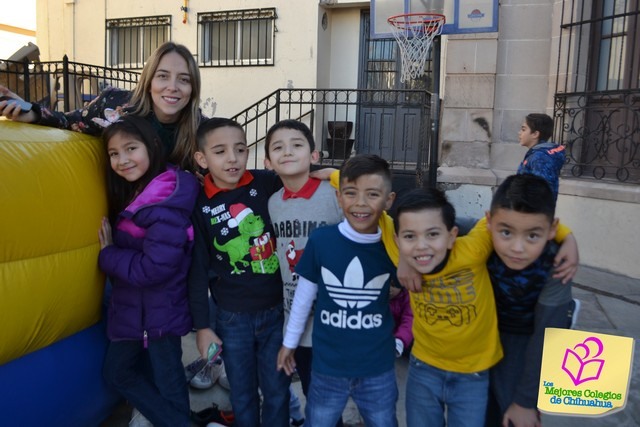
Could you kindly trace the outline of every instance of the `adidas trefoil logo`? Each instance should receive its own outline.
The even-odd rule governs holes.
[[[365,307],[378,298],[383,287],[391,274],[387,273],[375,277],[365,284],[364,281],[364,271],[358,257],[354,257],[347,267],[342,283],[331,271],[323,267],[321,270],[322,277],[329,294],[336,304],[345,308],[361,308]]]

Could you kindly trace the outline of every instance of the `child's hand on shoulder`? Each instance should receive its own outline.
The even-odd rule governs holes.
[[[291,349],[284,346],[282,346],[278,354],[277,365],[277,370],[280,371],[284,369],[285,373],[290,376],[295,370],[296,364],[294,359],[294,355],[295,349]]]
[[[338,171],[338,169],[334,168],[327,167],[327,168],[318,169],[310,172],[310,177],[322,180],[328,180],[330,179],[333,172]]]
[[[562,283],[566,284],[572,280],[577,271],[579,263],[579,255],[577,242],[573,234],[571,232],[564,240],[554,260],[554,265],[555,267],[553,277],[557,279],[561,279]]]
[[[107,218],[103,217],[101,223],[101,227],[99,230],[99,234],[100,248],[103,249],[108,246],[113,244],[112,235],[112,231],[111,226]]]
[[[208,328],[199,329],[196,333],[196,345],[199,353],[203,359],[208,359],[208,353],[212,341],[221,346],[222,342],[220,338],[214,333],[212,329]]]
[[[398,263],[396,275],[401,285],[409,291],[414,292],[420,292],[422,289],[422,275],[408,264],[402,257],[400,257]]]
[[[205,178],[205,176],[208,172],[205,170],[195,170],[197,171],[193,172],[195,176],[198,180],[201,185],[204,186]]]

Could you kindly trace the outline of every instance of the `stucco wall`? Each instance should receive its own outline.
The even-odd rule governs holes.
[[[330,88],[357,88],[360,32],[360,9],[331,9],[330,25],[332,26],[331,31],[331,49]]]
[[[640,278],[640,264],[638,260],[640,234],[638,230],[637,220],[640,216],[640,205],[636,203],[629,203],[575,196],[561,196],[558,202],[557,214],[573,231],[579,244],[581,259],[580,263],[636,278]]]

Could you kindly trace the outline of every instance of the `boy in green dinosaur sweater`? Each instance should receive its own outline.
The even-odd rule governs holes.
[[[275,238],[268,211],[268,198],[283,185],[274,173],[264,170],[247,171],[248,150],[243,129],[234,120],[215,118],[204,121],[199,127],[197,136],[199,148],[195,158],[199,166],[209,170],[204,180],[204,186],[197,200],[193,216],[195,246],[189,280],[189,295],[191,312],[197,333],[196,340],[199,352],[204,358],[211,341],[223,346],[222,355],[231,390],[230,396],[237,426],[270,426],[284,427],[289,425],[289,389],[290,379],[286,374],[275,369],[277,356],[283,337],[283,287],[275,245]],[[219,278],[211,284],[210,292],[216,307],[216,322],[215,333],[210,326],[208,296],[210,268]],[[258,388],[262,392],[264,398],[261,415]]]

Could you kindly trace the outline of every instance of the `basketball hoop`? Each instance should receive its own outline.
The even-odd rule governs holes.
[[[401,82],[405,82],[409,78],[414,79],[424,74],[424,66],[433,40],[437,35],[441,34],[443,26],[445,22],[445,16],[441,14],[431,13],[411,13],[392,16],[386,21],[392,26],[392,31],[400,49],[401,55]]]

